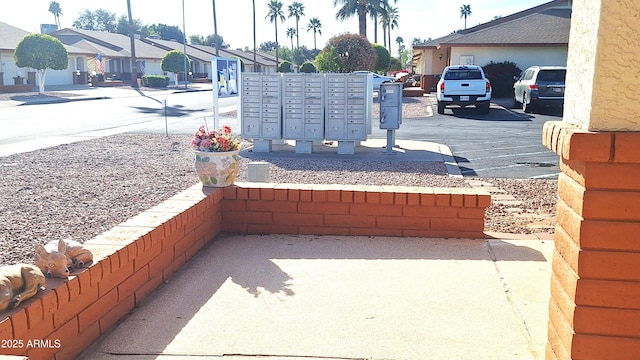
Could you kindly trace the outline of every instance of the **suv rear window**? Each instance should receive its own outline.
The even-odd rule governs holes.
[[[446,80],[475,80],[482,79],[482,75],[479,70],[463,69],[453,69],[446,72],[444,78]]]
[[[537,77],[537,81],[554,82],[560,82],[564,83],[565,82],[566,74],[566,70],[562,70],[558,69],[559,70],[540,70]]]

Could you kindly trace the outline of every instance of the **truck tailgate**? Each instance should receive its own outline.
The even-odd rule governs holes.
[[[486,80],[447,80],[443,83],[445,84],[443,92],[445,96],[462,95],[484,95],[486,92]]]

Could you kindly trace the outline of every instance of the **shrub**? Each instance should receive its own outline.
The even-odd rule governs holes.
[[[290,61],[286,60],[283,60],[279,65],[278,71],[284,73],[288,73],[292,72],[292,64]]]
[[[377,60],[374,69],[374,71],[382,73],[388,71],[390,66],[391,58],[389,51],[383,46],[379,44],[372,44],[372,45],[377,54]]]
[[[167,87],[169,82],[169,78],[168,76],[160,75],[146,75],[142,76],[142,82],[143,86],[145,86],[155,88],[160,88]]]
[[[305,73],[313,73],[317,72],[315,65],[311,62],[307,61],[303,63],[300,68],[300,72]]]
[[[484,72],[491,83],[492,89],[492,96],[496,98],[504,97],[509,98],[513,97],[513,85],[515,82],[514,77],[521,74],[522,70],[516,66],[516,64],[512,62],[506,61],[499,63],[495,63],[492,61],[483,67]]]

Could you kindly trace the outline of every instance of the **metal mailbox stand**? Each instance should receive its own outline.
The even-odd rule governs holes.
[[[395,145],[395,130],[399,128],[402,121],[402,94],[403,84],[395,82],[393,83],[381,83],[379,94],[380,108],[380,129],[387,129],[387,137],[386,154],[393,154],[393,148]]]

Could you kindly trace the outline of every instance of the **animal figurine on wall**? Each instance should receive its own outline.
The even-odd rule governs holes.
[[[67,278],[74,269],[82,268],[93,260],[93,254],[79,243],[75,241],[62,239],[58,241],[51,241],[44,246],[37,244],[35,251],[35,260],[36,264],[42,271],[46,277],[51,278],[55,277],[60,278]]]
[[[32,297],[40,290],[44,290],[45,277],[40,269],[34,265],[26,264],[16,264],[14,265],[8,265],[0,267],[0,312],[15,308],[28,299]]]

